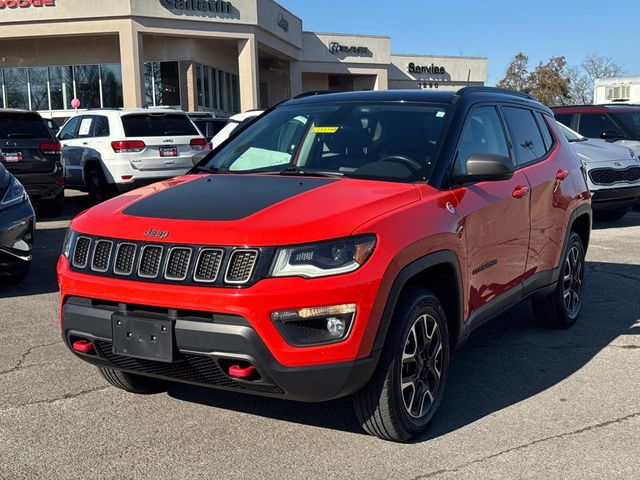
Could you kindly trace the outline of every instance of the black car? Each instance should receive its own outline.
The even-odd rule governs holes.
[[[27,273],[31,264],[31,256],[35,219],[34,211],[24,186],[0,164],[0,282],[11,280],[18,280],[24,277]]]
[[[0,161],[24,186],[29,196],[43,214],[57,216],[62,213],[64,206],[64,174],[61,156],[61,146],[43,118],[38,113],[19,110],[0,109]]]

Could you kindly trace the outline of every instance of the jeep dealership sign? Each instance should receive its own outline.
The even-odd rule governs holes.
[[[21,9],[33,7],[56,7],[56,0],[0,0],[0,9],[16,9],[20,8]]]

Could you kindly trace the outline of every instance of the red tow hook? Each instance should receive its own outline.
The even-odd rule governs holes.
[[[230,367],[228,372],[230,376],[234,378],[245,379],[252,377],[256,373],[256,368],[251,365],[245,368],[238,365],[234,365]]]
[[[85,339],[81,339],[74,342],[73,341],[72,347],[74,351],[81,353],[90,353],[93,349],[93,345],[90,341]]]

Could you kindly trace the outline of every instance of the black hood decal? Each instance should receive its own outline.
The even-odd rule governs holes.
[[[335,179],[242,175],[235,176],[227,175],[211,175],[211,176],[188,182],[166,189],[142,199],[124,210],[124,214],[133,216],[182,220],[221,221],[231,221],[243,219],[279,202],[336,181]]]

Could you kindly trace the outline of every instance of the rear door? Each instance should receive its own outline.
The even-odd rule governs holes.
[[[530,209],[529,184],[523,172],[518,169],[511,180],[478,183],[465,186],[455,191],[464,219],[464,229],[467,246],[467,276],[470,288],[468,305],[471,324],[481,321],[517,300],[521,293],[521,286],[528,254],[530,229]],[[462,168],[468,157],[474,154],[493,154],[513,158],[508,145],[505,129],[496,105],[476,107],[467,117],[458,146],[456,168]]]
[[[121,117],[123,127],[127,142],[144,142],[144,147],[141,151],[129,152],[120,154],[127,155],[133,167],[141,171],[166,170],[185,170],[193,166],[192,159],[193,155],[207,145],[205,139],[185,113],[145,113],[126,114]]]
[[[0,112],[0,160],[10,172],[17,175],[35,173],[48,173],[54,171],[60,159],[60,154],[56,140],[43,119],[39,114],[30,112]]]

